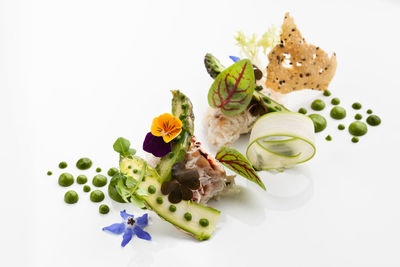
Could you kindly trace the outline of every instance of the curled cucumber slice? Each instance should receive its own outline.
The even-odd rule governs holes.
[[[312,120],[306,116],[302,114],[294,112],[274,112],[268,113],[259,118],[254,125],[250,137],[249,144],[247,148],[246,155],[248,159],[257,170],[268,170],[275,169],[279,170],[307,161],[313,157],[315,153],[314,136],[314,126]]]

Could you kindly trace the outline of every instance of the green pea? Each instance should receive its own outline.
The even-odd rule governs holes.
[[[313,122],[314,126],[314,130],[316,133],[319,132],[323,131],[326,128],[327,124],[326,119],[322,116],[318,114],[311,114],[308,116]]]
[[[206,227],[210,224],[209,223],[208,219],[203,218],[199,220],[199,224],[203,227]]]
[[[192,220],[192,216],[191,213],[187,212],[184,214],[185,221],[186,220],[187,221],[191,221]]]
[[[317,99],[313,101],[311,105],[311,107],[313,110],[320,111],[324,109],[325,107],[325,102],[319,99]]]
[[[344,130],[345,128],[346,127],[342,124],[339,124],[338,127],[339,130]]]
[[[113,176],[119,172],[119,170],[118,169],[113,167],[114,168],[110,168],[107,173],[108,175],[112,177]]]
[[[358,143],[359,142],[359,138],[355,136],[353,137],[352,137],[351,141],[354,143]]]
[[[334,105],[339,105],[340,103],[340,99],[338,98],[334,98],[331,100],[331,104]]]
[[[79,198],[78,194],[73,190],[69,190],[71,191],[67,191],[64,196],[64,201],[68,204],[73,204],[78,202]]]
[[[348,129],[350,133],[351,134],[355,136],[362,136],[366,134],[367,132],[367,125],[363,122],[359,121],[355,121],[350,124]]]
[[[169,209],[171,212],[175,212],[176,210],[176,206],[175,205],[171,205],[170,204]]]
[[[366,121],[369,125],[374,126],[378,126],[381,122],[380,116],[379,118],[377,115],[371,115],[367,117]]]
[[[73,184],[74,182],[74,177],[69,173],[63,173],[59,176],[58,183],[59,185],[65,187],[67,187]]]
[[[80,184],[84,184],[86,183],[88,179],[87,179],[86,175],[79,175],[77,178],[77,183]]]
[[[329,95],[330,97],[331,93],[329,90],[325,90],[323,93],[323,95],[328,97]]]
[[[302,107],[302,109],[301,107],[298,111],[298,113],[305,114],[307,113],[307,110],[306,109]]]
[[[356,102],[352,104],[352,108],[356,110],[358,110],[362,108],[362,105],[360,103]]]
[[[50,172],[49,170],[47,173],[48,176],[51,176],[52,174],[51,170]]]
[[[90,196],[90,200],[93,202],[100,202],[104,200],[105,196],[103,192],[99,190],[95,190],[91,192]]]
[[[110,209],[108,205],[104,204],[101,204],[99,207],[99,213],[104,214],[105,214],[109,213]]]
[[[370,109],[368,109],[367,112],[367,114],[372,114],[374,112]]]
[[[358,113],[353,117],[357,120],[361,120],[362,119],[362,115]]]
[[[161,197],[157,197],[156,200],[157,203],[159,204],[163,204],[163,198]]]
[[[134,174],[135,172],[135,174],[139,172],[139,170],[138,169],[134,169],[133,172]]]
[[[77,168],[81,170],[85,170],[89,169],[92,165],[92,163],[91,159],[84,157],[86,158],[82,158],[77,161],[76,166]]]
[[[148,191],[150,194],[154,194],[156,191],[156,189],[154,185],[150,185],[149,184]]]
[[[102,187],[106,185],[108,180],[107,181],[107,177],[103,175],[99,174],[95,176],[92,181],[92,184],[97,187]]]
[[[86,192],[90,192],[91,191],[91,187],[89,185],[85,185],[83,188],[83,191]]]
[[[65,161],[61,161],[63,162],[60,162],[58,166],[59,166],[60,169],[63,169],[67,167],[68,165]]]
[[[330,112],[330,116],[334,119],[340,120],[341,119],[345,118],[346,116],[346,110],[342,107],[336,106],[338,107],[333,107]]]
[[[327,135],[325,139],[328,141],[331,141],[332,139],[332,138],[329,134],[328,137]]]
[[[97,169],[96,167],[96,172],[99,173],[103,170],[102,169],[98,167]]]

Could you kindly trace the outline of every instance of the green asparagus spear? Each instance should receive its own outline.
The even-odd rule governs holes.
[[[226,68],[220,63],[218,59],[211,54],[209,53],[207,53],[204,59],[205,66],[210,76],[215,79],[218,75],[221,72]]]
[[[172,104],[172,114],[177,117],[179,117],[182,122],[182,131],[179,136],[172,141],[172,151],[168,154],[162,157],[156,169],[160,176],[160,182],[171,180],[171,170],[174,163],[183,161],[185,157],[187,150],[189,149],[191,137],[193,136],[194,130],[194,120],[193,107],[191,102],[188,97],[187,97],[178,90],[171,91],[173,95]]]
[[[259,91],[254,91],[253,96],[253,97],[257,102],[261,104],[261,105],[267,113],[268,112],[287,111],[291,111],[285,107],[272,99],[268,97]]]

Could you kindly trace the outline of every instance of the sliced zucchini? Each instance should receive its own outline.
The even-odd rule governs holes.
[[[136,195],[145,201],[148,207],[157,213],[160,217],[199,240],[205,240],[210,238],[216,227],[216,226],[220,212],[212,207],[208,207],[189,201],[182,201],[176,204],[169,203],[168,196],[162,194],[160,177],[156,171],[152,167],[147,166],[144,178],[138,185],[139,189],[147,192],[147,195]],[[121,172],[127,171],[127,175],[132,175],[132,169],[138,168],[140,167],[135,165],[140,161],[128,158],[122,158],[120,164]],[[127,170],[127,166],[131,166],[133,167]]]

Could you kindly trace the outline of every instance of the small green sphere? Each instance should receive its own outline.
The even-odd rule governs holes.
[[[342,107],[336,106],[338,107],[333,107],[330,112],[330,116],[334,119],[340,120],[341,119],[345,118],[346,116],[346,110]]]
[[[329,90],[325,90],[323,93],[323,95],[328,97],[329,95],[330,97],[331,93]]]
[[[366,134],[368,129],[367,130],[367,125],[363,122],[359,121],[355,121],[350,124],[348,129],[350,133],[351,134],[355,136],[362,136]]]
[[[82,158],[77,161],[76,166],[78,169],[83,170],[89,169],[92,165],[92,163],[91,159],[87,158]]]
[[[311,108],[316,111],[320,111],[324,109],[325,107],[325,102],[319,99],[317,99],[313,101],[311,105]]]
[[[104,204],[101,204],[99,207],[99,213],[104,214],[105,214],[109,213],[110,209],[108,205]]]
[[[356,102],[352,104],[352,108],[356,110],[358,110],[362,108],[362,105],[360,103]]]
[[[162,204],[163,202],[163,198],[162,197],[158,197],[157,196],[156,201],[158,204]]]
[[[77,183],[80,184],[85,184],[87,181],[88,180],[86,175],[79,175],[77,178]]]
[[[113,176],[119,172],[119,170],[118,169],[113,167],[114,168],[110,168],[107,173],[108,175],[112,177]]]
[[[98,167],[97,169],[96,167],[96,172],[99,173],[103,170],[102,169]]]
[[[86,193],[91,191],[91,187],[89,185],[85,185],[83,188],[83,191],[86,192]]]
[[[99,190],[95,190],[91,192],[90,196],[90,200],[93,202],[100,202],[104,200],[105,196],[103,192]]]
[[[353,117],[357,120],[361,120],[362,119],[362,115],[358,113]]]
[[[331,141],[332,139],[332,138],[329,134],[328,137],[327,135],[325,139],[328,141]]]
[[[156,191],[156,189],[154,185],[150,185],[149,184],[148,191],[150,194],[154,194]]]
[[[186,220],[187,221],[191,221],[192,220],[192,216],[191,213],[187,212],[184,214],[185,221]]]
[[[170,204],[169,209],[171,212],[175,212],[176,210],[176,206],[175,205],[171,205]]]
[[[203,218],[199,220],[199,224],[203,227],[206,227],[210,224],[209,223],[208,219]]]
[[[73,190],[69,190],[71,191],[67,191],[64,196],[64,201],[68,204],[73,204],[78,202],[79,198],[78,194]]]
[[[379,118],[377,115],[371,115],[367,117],[366,121],[369,125],[374,126],[378,126],[381,122],[380,116]]]
[[[307,110],[306,109],[302,107],[302,109],[301,107],[298,111],[298,113],[305,114],[307,113]]]
[[[372,114],[374,112],[370,109],[368,109],[367,112],[367,114]]]
[[[65,161],[61,161],[63,162],[60,162],[58,166],[59,166],[60,169],[63,169],[67,167],[68,165]]]
[[[331,104],[334,105],[339,105],[340,103],[340,99],[338,98],[334,98],[331,100]]]
[[[338,127],[339,130],[344,130],[345,128],[346,127],[342,124],[339,124]]]
[[[59,185],[65,187],[67,187],[73,184],[74,182],[74,177],[69,173],[63,173],[59,176],[58,183]]]
[[[355,136],[353,137],[352,137],[351,141],[354,143],[358,143],[359,142],[359,138]]]
[[[103,175],[99,174],[95,176],[92,181],[92,184],[97,187],[102,187],[106,185],[108,180],[107,181],[107,177]]]
[[[314,130],[316,133],[319,132],[323,131],[326,128],[327,124],[326,119],[322,116],[318,114],[311,114],[308,116],[313,122],[314,126]]]
[[[51,176],[52,174],[51,170],[50,172],[49,170],[47,173],[48,176]]]

